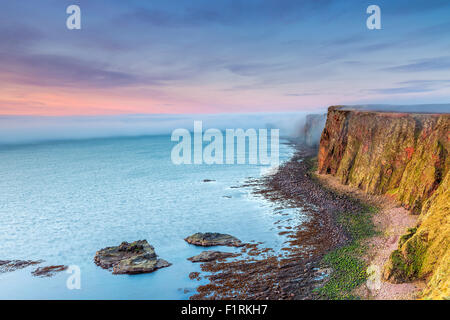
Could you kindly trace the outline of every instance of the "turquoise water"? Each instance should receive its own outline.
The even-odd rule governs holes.
[[[170,159],[170,152],[175,143],[170,141],[170,136],[149,136],[130,138],[114,138],[42,143],[32,145],[0,146],[0,259],[42,259],[46,261],[43,265],[63,264],[80,266],[81,272],[81,290],[70,290],[66,288],[67,273],[60,273],[52,278],[31,277],[32,267],[0,275],[0,299],[187,299],[203,281],[189,280],[188,273],[199,270],[199,265],[185,260],[204,249],[188,245],[182,238],[196,232],[218,232],[231,234],[246,242],[264,242],[264,246],[279,250],[287,239],[279,235],[276,223],[281,218],[287,220],[299,211],[280,214],[275,205],[253,194],[251,188],[232,188],[244,184],[247,179],[261,177],[261,167],[257,165],[173,165]],[[92,263],[97,249],[139,239],[147,239],[155,248],[158,255],[174,265],[150,274],[134,275],[114,275]],[[286,161],[294,150],[287,144],[280,144],[280,161]],[[211,179],[216,181],[205,183],[203,179]],[[220,248],[229,251],[237,250],[233,248]]]

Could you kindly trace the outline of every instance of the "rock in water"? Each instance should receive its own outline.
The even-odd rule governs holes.
[[[240,240],[232,236],[227,234],[213,233],[197,233],[185,238],[185,241],[191,244],[199,246],[206,246],[204,247],[213,246],[229,246],[240,247],[244,245]]]
[[[226,258],[231,257],[235,257],[239,255],[239,254],[230,253],[230,252],[210,251],[204,251],[198,255],[189,258],[187,259],[193,262],[208,262]]]
[[[146,240],[139,240],[131,243],[125,242],[118,246],[105,248],[98,251],[97,252],[94,258],[94,262],[99,266],[105,269],[113,268],[113,274],[130,274],[149,273],[161,268],[167,267],[171,265],[170,263],[162,259],[158,259],[154,249]]]
[[[29,266],[39,264],[43,262],[43,260],[34,261],[30,260],[0,260],[0,273],[12,272],[13,271],[25,268]]]
[[[33,276],[46,277],[50,277],[54,276],[56,272],[59,272],[64,271],[68,269],[68,267],[64,265],[55,265],[57,266],[52,266],[40,267],[35,270],[32,272]]]

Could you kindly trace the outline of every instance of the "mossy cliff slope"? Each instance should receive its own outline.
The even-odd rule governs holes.
[[[449,188],[450,114],[422,114],[366,111],[339,107],[329,107],[327,121],[321,137],[318,159],[318,169],[320,173],[326,173],[334,175],[344,184],[356,186],[368,193],[389,195],[416,214],[420,214],[418,227],[410,230],[399,240],[399,249],[393,252],[384,272],[385,279],[394,282],[402,282],[420,278],[428,279],[428,287],[424,292],[424,298],[443,298],[450,297],[450,201]]]

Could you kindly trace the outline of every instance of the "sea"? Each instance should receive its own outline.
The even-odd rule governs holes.
[[[254,193],[254,188],[247,181],[258,179],[276,169],[256,164],[174,164],[171,160],[171,151],[175,144],[169,135],[134,136],[81,139],[0,145],[0,260],[45,260],[38,266],[56,265],[76,266],[80,271],[80,289],[67,287],[70,274],[64,271],[52,277],[35,277],[31,273],[37,266],[32,266],[12,272],[0,273],[0,299],[189,299],[199,285],[207,283],[207,278],[190,280],[189,273],[200,271],[200,266],[187,260],[205,249],[185,243],[184,238],[196,232],[217,232],[230,234],[247,243],[260,243],[264,247],[280,250],[288,240],[279,231],[278,222],[298,224],[302,222],[302,212],[299,208],[284,209]],[[170,262],[171,266],[148,274],[130,275],[116,275],[95,265],[93,259],[98,249],[145,238],[155,249],[159,257]],[[280,162],[288,161],[295,149],[287,140],[281,139],[279,150]],[[238,253],[238,248],[221,247],[213,249]]]

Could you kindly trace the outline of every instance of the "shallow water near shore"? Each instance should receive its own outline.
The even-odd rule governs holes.
[[[51,278],[31,277],[32,267],[0,275],[0,299],[188,299],[205,280],[189,280],[189,273],[199,271],[201,267],[185,259],[205,250],[188,244],[182,239],[195,232],[218,232],[231,234],[246,242],[263,242],[262,246],[281,252],[287,238],[280,234],[279,222],[301,224],[301,210],[277,210],[276,205],[253,193],[253,186],[241,187],[250,179],[259,179],[263,167],[256,165],[173,165],[169,157],[174,143],[170,141],[170,136],[146,136],[148,137],[102,139],[56,142],[17,146],[0,146],[0,260],[21,259],[46,260],[39,266],[54,265],[78,265],[81,269],[81,290],[68,290],[65,283],[70,274],[63,272]],[[172,266],[150,274],[132,275],[114,275],[92,263],[95,252],[101,248],[144,238],[154,246],[159,257],[171,262]],[[287,161],[295,151],[292,146],[280,140],[280,161]],[[240,252],[236,248],[216,247],[221,251]],[[214,181],[204,182],[205,178]]]

